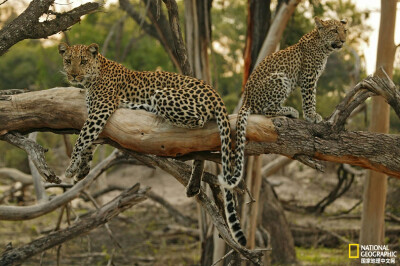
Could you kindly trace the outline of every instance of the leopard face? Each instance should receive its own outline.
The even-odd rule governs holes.
[[[73,85],[84,85],[88,81],[90,81],[99,76],[100,71],[100,67],[97,59],[99,47],[97,44],[92,44],[88,46],[83,45],[79,45],[69,46],[65,43],[60,43],[58,47],[59,52],[63,59],[63,64],[65,73],[69,82]]]
[[[315,16],[316,27],[321,38],[324,43],[325,47],[329,50],[336,50],[342,48],[342,47],[346,40],[347,34],[347,30],[346,26],[347,22],[346,20],[339,20],[341,21],[334,20],[330,20],[324,21]]]

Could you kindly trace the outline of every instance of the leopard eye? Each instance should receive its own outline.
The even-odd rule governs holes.
[[[66,64],[71,64],[71,60],[69,59],[65,59]]]
[[[335,33],[338,33],[338,30],[336,29],[331,30]]]
[[[85,65],[86,64],[88,60],[86,60],[82,59],[81,61],[81,65]]]

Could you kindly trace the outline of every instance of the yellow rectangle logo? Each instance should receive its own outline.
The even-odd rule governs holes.
[[[359,258],[359,244],[349,244],[349,258]],[[354,251],[356,251],[356,255],[354,255]]]

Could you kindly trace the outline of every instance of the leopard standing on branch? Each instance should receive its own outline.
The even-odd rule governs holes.
[[[266,57],[255,69],[250,76],[245,86],[243,105],[239,111],[237,121],[237,127],[235,158],[235,169],[231,182],[226,183],[224,179],[220,179],[221,184],[227,188],[235,187],[241,180],[243,174],[247,119],[250,114],[263,114],[269,116],[287,116],[295,118],[299,117],[298,111],[291,107],[282,106],[289,95],[298,85],[301,89],[303,114],[306,120],[310,122],[317,123],[321,122],[322,118],[316,111],[316,84],[325,67],[328,57],[332,52],[341,48],[346,40],[347,32],[346,26],[347,20],[330,20],[324,21],[315,16],[315,29],[306,34],[294,45],[274,53]]]
[[[97,44],[69,46],[62,42],[58,48],[63,59],[64,69],[69,82],[74,85],[83,85],[86,89],[86,101],[88,112],[88,117],[74,146],[70,164],[66,171],[66,177],[74,177],[78,181],[85,177],[90,170],[90,164],[95,146],[94,142],[102,131],[108,119],[117,108],[142,109],[153,113],[163,118],[175,126],[186,128],[200,128],[211,119],[216,119],[220,134],[221,143],[222,169],[221,179],[229,183],[232,176],[232,169],[231,160],[233,156],[231,146],[230,125],[226,108],[221,98],[214,89],[203,81],[190,77],[174,73],[164,72],[140,72],[129,70],[120,64],[107,59],[98,52],[99,48]],[[226,220],[233,236],[237,242],[244,246],[246,245],[246,239],[243,233],[236,213],[233,194],[229,189],[223,189],[225,204]]]

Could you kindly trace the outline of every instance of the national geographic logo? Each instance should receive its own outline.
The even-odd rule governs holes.
[[[349,244],[349,258],[359,258],[359,244]]]
[[[360,258],[361,264],[396,264],[397,251],[391,251],[388,245],[369,245],[349,244],[349,259],[356,259]]]

